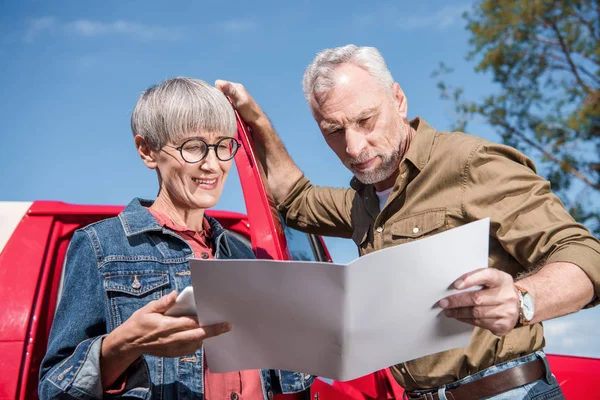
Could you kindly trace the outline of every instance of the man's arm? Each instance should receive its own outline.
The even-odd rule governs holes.
[[[519,297],[515,287],[513,277],[502,271],[490,268],[486,268],[463,275],[453,283],[456,289],[462,290],[477,286],[484,286],[484,289],[454,295],[440,301],[440,306],[445,309],[445,315],[489,330],[499,336],[504,336],[515,327],[519,318]],[[517,284],[527,290],[533,296],[535,307],[534,317],[530,323],[536,323],[579,311],[593,300],[595,296],[592,282],[582,269],[573,263],[563,262],[554,262],[545,265],[536,273],[517,281]]]
[[[265,170],[268,185],[277,203],[281,203],[290,193],[296,182],[302,177],[302,173],[290,156],[266,115],[241,84],[217,80],[214,85],[226,94],[233,102],[241,117],[252,129],[256,150]]]
[[[505,146],[488,144],[473,150],[465,167],[464,178],[464,195],[462,206],[464,217],[469,220],[491,217],[491,235],[499,241],[505,250],[523,266],[523,273],[516,277],[495,269],[483,269],[461,276],[453,285],[458,289],[465,289],[478,285],[485,286],[482,290],[457,294],[439,302],[448,316],[488,329],[493,333],[500,336],[507,334],[517,323],[519,315],[519,296],[514,280],[531,294],[534,300],[535,312],[531,324],[575,312],[588,305],[598,304],[600,291],[600,243],[582,226],[574,221],[560,201],[551,191],[548,182],[536,175],[531,161],[517,151]]]
[[[313,186],[292,160],[267,117],[241,84],[218,80],[214,85],[231,98],[242,119],[252,128],[257,154],[267,177],[267,183],[284,218],[286,225],[305,232],[338,237],[351,237],[353,230],[351,216],[353,207],[359,206],[360,200],[353,189],[344,189]]]

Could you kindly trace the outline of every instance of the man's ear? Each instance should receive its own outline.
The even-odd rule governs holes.
[[[407,114],[408,102],[406,97],[403,91],[400,86],[397,82],[393,82],[393,88],[394,98],[397,100],[400,112],[402,117],[405,119],[407,118]]]
[[[150,169],[157,169],[157,153],[151,149],[147,142],[145,138],[139,135],[135,135],[134,141],[137,151],[145,165]]]

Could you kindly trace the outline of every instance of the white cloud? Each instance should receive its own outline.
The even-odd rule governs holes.
[[[27,28],[25,33],[23,37],[24,42],[29,43],[33,43],[36,38],[43,32],[52,29],[56,26],[58,22],[56,18],[51,16],[46,16],[44,17],[36,18],[32,19],[27,22]]]
[[[354,21],[356,25],[364,27],[371,26],[375,24],[379,26],[386,25],[402,30],[414,30],[428,28],[443,30],[461,22],[463,13],[471,9],[471,4],[461,4],[459,5],[445,6],[432,13],[417,15],[411,15],[404,10],[398,7],[388,7],[380,9],[372,13],[361,14],[354,17]]]
[[[466,5],[449,6],[443,7],[433,14],[429,15],[415,16],[409,16],[397,22],[397,27],[404,30],[410,30],[422,28],[430,28],[445,29],[461,21],[462,14],[469,10],[472,5]]]
[[[231,19],[217,24],[217,27],[221,30],[225,32],[231,33],[246,32],[255,30],[258,26],[257,22],[253,20],[247,19]]]
[[[178,40],[182,35],[181,31],[159,26],[153,26],[125,20],[119,20],[110,22],[106,22],[82,19],[66,22],[62,22],[54,17],[42,17],[29,21],[28,28],[23,38],[26,43],[32,43],[42,32],[57,29],[69,35],[74,35],[84,37],[92,37],[112,35],[119,35],[137,39],[148,40]]]
[[[574,355],[593,357],[600,357],[600,343],[597,332],[599,327],[600,315],[600,308],[597,307],[589,310],[583,310],[575,314],[571,314],[560,318],[544,322],[544,331],[547,345],[545,349],[548,353]]]
[[[78,35],[90,37],[108,35],[122,35],[146,40],[155,39],[160,39],[173,40],[177,39],[180,35],[179,31],[158,26],[151,26],[130,21],[123,20],[119,20],[112,22],[101,22],[84,19],[80,19],[75,21],[65,24],[65,28],[69,31]]]

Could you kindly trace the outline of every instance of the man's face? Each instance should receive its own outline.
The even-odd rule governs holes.
[[[327,143],[347,168],[351,170],[359,181],[366,184],[373,184],[378,191],[392,186],[396,178],[401,157],[400,148],[408,130],[408,125],[403,120],[402,106],[406,104],[404,96],[398,85],[394,84],[393,95],[386,91],[364,70],[351,64],[343,64],[337,68],[334,77],[335,86],[325,98],[312,98],[312,107],[314,116]]]

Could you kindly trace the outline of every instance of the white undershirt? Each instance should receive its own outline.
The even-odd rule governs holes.
[[[379,200],[379,207],[380,211],[381,211],[386,203],[389,196],[393,188],[393,186],[389,188],[380,192],[376,191],[376,195],[378,196]]]

